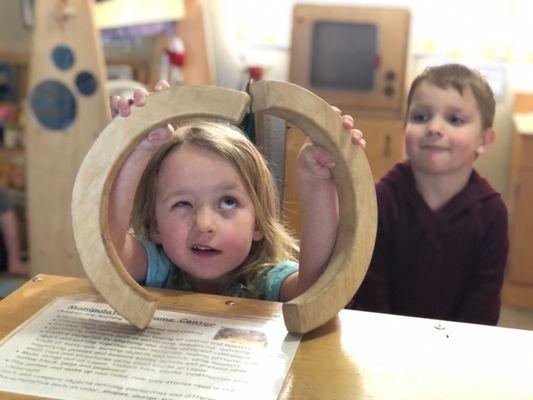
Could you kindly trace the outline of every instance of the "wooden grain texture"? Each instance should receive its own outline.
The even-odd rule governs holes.
[[[47,80],[59,81],[75,95],[77,114],[72,124],[63,130],[49,130],[39,123],[30,105],[26,105],[28,116],[25,128],[25,143],[27,154],[27,211],[28,215],[31,268],[32,274],[47,273],[74,276],[83,276],[83,270],[77,254],[71,226],[70,209],[71,196],[76,174],[83,158],[100,132],[110,120],[104,62],[100,38],[94,26],[92,0],[72,0],[67,2],[68,17],[62,22],[58,19],[61,2],[40,0],[35,3],[35,21],[28,93],[32,94],[34,87]],[[60,45],[69,47],[74,52],[74,63],[70,69],[62,70],[56,67],[50,58],[54,48]],[[83,71],[90,72],[97,80],[97,91],[89,96],[81,95],[75,85],[76,76]]]
[[[249,97],[246,93],[228,89],[205,86],[182,86],[159,92],[148,97],[145,106],[134,110],[127,118],[117,117],[104,129],[84,159],[76,178],[72,199],[72,221],[76,243],[81,261],[87,275],[93,284],[110,305],[121,315],[139,328],[144,328],[151,320],[157,306],[157,300],[134,281],[125,269],[112,244],[108,224],[108,211],[109,193],[113,182],[123,162],[142,139],[146,137],[147,133],[162,125],[199,117],[220,118],[235,123],[239,122],[248,108]]]
[[[258,81],[251,84],[252,108],[253,112],[263,112],[282,118],[296,126],[316,144],[321,146],[330,152],[336,160],[336,164],[332,171],[339,198],[339,224],[337,240],[327,268],[318,281],[302,295],[284,304],[283,309],[286,326],[290,332],[306,333],[333,318],[349,301],[357,290],[366,274],[374,247],[377,224],[377,205],[373,178],[363,150],[351,143],[351,137],[345,131],[338,115],[326,102],[305,89],[293,84],[269,81]]]
[[[354,311],[342,310],[335,319],[304,336],[285,380],[278,399],[283,400],[321,399],[350,400],[358,399],[439,400],[499,400],[503,399],[526,400],[533,398],[533,382],[530,377],[533,366],[533,331],[520,330]],[[58,297],[75,295],[84,300],[103,301],[87,280],[39,274],[36,281],[31,281],[0,302],[0,340],[4,338],[39,310]],[[162,307],[178,311],[214,313],[223,317],[268,318],[280,317],[281,303],[175,291],[151,290],[152,295],[158,298]],[[0,390],[0,398],[8,400],[33,399],[37,397],[5,393]]]
[[[510,242],[509,257],[502,293],[502,303],[508,306],[533,309],[533,250],[530,243],[533,236],[533,215],[531,211],[531,203],[533,199],[533,136],[520,124],[515,122],[511,161],[509,168],[507,205],[509,205],[510,217],[509,238]],[[533,93],[517,93],[515,97],[514,114],[527,114],[533,112]]]

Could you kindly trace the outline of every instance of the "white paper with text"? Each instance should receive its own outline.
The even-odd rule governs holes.
[[[276,399],[300,342],[300,336],[288,333],[281,318],[265,320],[247,320],[223,318],[162,310],[157,310],[150,326],[142,332],[128,323],[106,304],[63,298],[54,302],[0,345],[0,391],[27,394],[46,398],[92,400],[134,399],[139,400],[188,399],[208,400],[231,399]]]

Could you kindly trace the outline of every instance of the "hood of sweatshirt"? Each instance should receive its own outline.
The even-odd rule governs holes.
[[[416,207],[425,207],[428,211],[439,214],[443,217],[448,219],[460,214],[473,205],[478,203],[483,200],[500,195],[491,185],[474,170],[472,172],[466,186],[451,199],[438,211],[431,211],[419,192],[416,188],[414,176],[408,160],[396,165],[387,175],[382,178],[382,181],[387,184],[394,190],[403,194],[406,199]]]

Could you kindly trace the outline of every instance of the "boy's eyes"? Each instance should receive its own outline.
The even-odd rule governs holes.
[[[220,208],[224,210],[228,210],[236,208],[237,204],[237,200],[235,198],[231,197],[225,197],[221,200],[220,204]]]
[[[427,112],[412,112],[409,117],[410,122],[417,123],[425,123],[429,121],[432,117],[431,113]],[[452,114],[446,117],[446,120],[452,125],[458,126],[464,124],[468,121],[461,115]]]
[[[454,115],[451,116],[447,118],[450,124],[455,125],[462,125],[467,121],[462,116]]]
[[[420,123],[426,122],[429,120],[430,116],[430,114],[428,113],[418,112],[414,112],[410,114],[409,119],[411,122]]]

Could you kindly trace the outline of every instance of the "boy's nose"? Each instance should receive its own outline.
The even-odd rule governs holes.
[[[205,208],[201,208],[203,209],[198,210],[196,214],[195,223],[197,229],[202,233],[207,233],[214,232],[216,227],[215,223],[215,219],[212,211]]]
[[[426,131],[427,135],[436,135],[440,136],[443,134],[443,130],[444,126],[442,120],[438,118],[433,118],[428,122]]]

